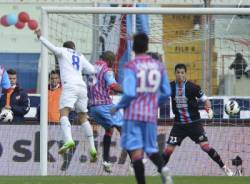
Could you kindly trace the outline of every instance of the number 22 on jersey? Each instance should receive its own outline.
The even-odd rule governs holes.
[[[136,90],[138,92],[147,92],[151,93],[156,92],[159,87],[161,80],[161,74],[159,70],[154,69],[152,70],[141,70],[137,73],[137,77],[139,80],[139,85]]]

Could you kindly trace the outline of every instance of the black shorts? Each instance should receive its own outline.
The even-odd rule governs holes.
[[[185,124],[174,124],[171,130],[170,135],[168,139],[167,143],[171,145],[176,146],[176,145],[180,146],[182,141],[187,137],[190,137],[194,142],[198,144],[199,143],[208,141],[208,139],[206,136],[206,134],[202,124],[198,122],[193,122],[195,123]]]

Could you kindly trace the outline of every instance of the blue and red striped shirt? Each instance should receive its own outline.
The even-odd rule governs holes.
[[[154,59],[147,55],[140,55],[135,57],[135,59],[130,61],[124,65],[124,78],[122,87],[124,92],[120,102],[116,106],[117,109],[124,108],[124,119],[127,120],[149,122],[156,123],[157,119],[158,111],[158,105],[163,102],[169,97],[171,93],[170,86],[166,72],[163,64],[159,61]]]
[[[95,62],[95,66],[97,73],[92,75],[88,75],[87,78],[88,94],[89,102],[89,106],[101,105],[112,104],[112,99],[110,98],[109,91],[110,86],[117,83],[115,79],[113,71],[107,66],[106,62],[105,62],[101,60]]]
[[[180,124],[194,123],[200,120],[200,115],[199,111],[198,100],[196,99],[200,99],[203,95],[206,95],[204,93],[199,86],[189,81],[183,81],[183,83],[179,84],[175,81],[173,81],[169,84],[171,85],[172,93],[172,106],[173,112],[175,116],[175,123]]]

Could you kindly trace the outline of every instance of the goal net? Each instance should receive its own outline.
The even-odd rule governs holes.
[[[237,156],[241,156],[243,163],[244,175],[250,175],[250,147],[249,143],[250,137],[250,130],[249,126],[250,118],[250,93],[248,68],[240,75],[240,79],[236,79],[235,71],[229,69],[237,53],[241,53],[250,67],[250,51],[249,18],[246,13],[247,9],[221,9],[212,13],[210,9],[193,9],[185,8],[181,9],[157,8],[146,9],[138,8],[120,8],[117,12],[104,8],[73,8],[48,7],[43,10],[42,29],[45,37],[57,46],[62,46],[64,41],[71,40],[75,42],[77,50],[85,55],[92,63],[106,50],[112,50],[117,55],[117,62],[114,69],[116,73],[118,82],[122,80],[122,64],[134,56],[131,50],[131,39],[134,32],[141,31],[148,33],[150,40],[149,51],[159,53],[166,67],[170,80],[174,80],[174,66],[178,63],[185,63],[188,68],[187,78],[200,85],[211,99],[215,118],[209,121],[201,103],[200,112],[210,144],[217,150],[225,163],[235,170],[231,160]],[[22,144],[33,148],[34,156],[21,146],[17,147],[20,154],[16,156],[23,159],[22,154],[27,156],[26,170],[21,169],[21,162],[10,166],[9,156],[5,152],[2,159],[7,161],[2,164],[7,168],[2,175],[40,175],[39,166],[39,149],[41,157],[41,175],[129,175],[130,171],[130,162],[128,156],[120,149],[120,137],[118,132],[113,133],[110,156],[113,164],[113,172],[108,174],[103,171],[102,164],[102,141],[104,132],[103,128],[93,123],[96,144],[99,156],[97,163],[90,163],[88,152],[88,144],[74,115],[72,115],[72,134],[76,142],[76,148],[62,157],[56,153],[62,144],[62,136],[59,124],[49,124],[43,119],[41,123],[41,130],[39,135],[39,126],[28,127],[31,134],[27,135],[28,139],[34,140],[33,144],[22,139]],[[185,139],[181,147],[176,150],[170,159],[169,166],[174,175],[224,175],[219,167],[195,144],[189,139]],[[43,48],[42,53],[42,88],[41,99],[43,112],[41,116],[46,118],[47,108],[46,100],[47,80],[48,72],[53,69],[57,69],[58,65],[54,55]],[[172,126],[173,118],[170,100],[165,105],[159,109],[159,148],[164,147]],[[241,110],[239,114],[230,117],[224,113],[224,105],[230,99],[236,99],[240,106]],[[6,126],[5,134],[1,134],[3,142],[12,145],[12,138],[6,134],[10,131],[18,133],[27,131],[10,126]],[[148,159],[145,164],[146,175],[157,175],[156,169]],[[113,96],[115,102],[118,98]],[[14,166],[15,170],[10,169]]]

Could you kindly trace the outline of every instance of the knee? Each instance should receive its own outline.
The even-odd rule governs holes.
[[[87,113],[80,112],[82,113],[78,113],[78,117],[80,122],[83,123],[87,121],[87,116],[88,118]]]
[[[208,143],[206,144],[200,145],[201,149],[205,152],[208,153],[210,149],[210,147]]]
[[[105,131],[105,136],[113,137],[112,136],[113,132],[113,129],[108,129],[106,130]]]
[[[164,152],[165,155],[170,156],[174,151],[174,147],[167,147]]]
[[[143,154],[142,150],[136,150],[138,151],[133,151],[131,152],[131,156],[132,162],[134,162],[138,160],[142,160],[143,158]]]

